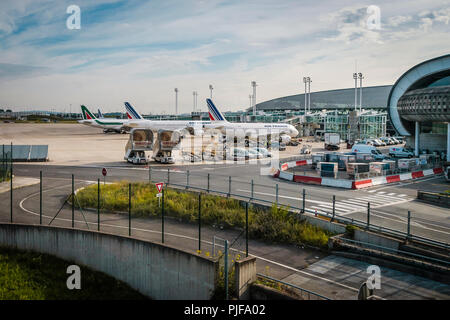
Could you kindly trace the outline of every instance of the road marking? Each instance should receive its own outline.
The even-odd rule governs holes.
[[[307,199],[306,197],[305,201],[320,204],[329,204],[331,203],[327,202],[315,200]],[[283,198],[295,200],[302,200],[302,198],[287,196],[282,195],[278,195],[279,198]],[[254,194],[258,194],[262,195],[271,196],[276,198],[276,195],[271,193],[267,193],[254,191]],[[251,190],[237,189],[236,191],[242,192],[251,193]]]

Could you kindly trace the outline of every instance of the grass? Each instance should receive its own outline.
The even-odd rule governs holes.
[[[125,284],[103,273],[91,270],[86,267],[79,265],[81,270],[81,290],[69,290],[66,285],[67,278],[71,275],[66,273],[68,266],[77,263],[72,263],[53,256],[39,253],[9,249],[0,247],[0,300],[95,300],[114,299],[112,300],[146,299],[146,297],[135,291]]]
[[[249,236],[254,239],[289,244],[301,245],[306,244],[321,247],[326,247],[330,233],[297,218],[294,214],[290,213],[288,207],[278,207],[274,205],[268,209],[260,209],[249,206]],[[203,194],[201,217],[203,224],[221,226],[225,228],[243,228],[245,224],[245,208],[242,201],[219,196]],[[173,217],[186,222],[196,222],[198,218],[198,194],[190,192],[167,188],[165,192],[165,215]],[[158,205],[157,191],[155,186],[147,183],[132,183],[132,217],[160,217],[161,209]],[[128,211],[128,182],[121,182],[116,184],[101,185],[101,207],[103,211],[118,213]],[[91,185],[77,192],[77,197],[79,204],[82,208],[97,208],[97,185]]]

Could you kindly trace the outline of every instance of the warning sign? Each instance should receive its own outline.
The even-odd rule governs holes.
[[[162,183],[157,183],[155,184],[158,191],[160,194],[162,191],[162,190],[164,183],[160,182]]]

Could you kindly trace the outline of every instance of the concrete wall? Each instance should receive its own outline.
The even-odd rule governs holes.
[[[304,219],[311,224],[318,227],[328,231],[336,234],[340,234],[345,233],[346,229],[344,228],[347,226],[333,222],[327,221],[326,220],[307,215],[301,215],[301,219]]]
[[[250,286],[256,279],[256,257],[249,257],[242,260],[235,261],[235,282],[237,295],[239,300],[248,300],[250,297]]]
[[[19,249],[35,251],[53,255],[69,261],[84,265],[107,274],[126,283],[141,293],[154,299],[197,299],[201,300],[210,299],[213,293],[218,273],[218,263],[209,259],[164,245],[110,234],[73,229],[55,227],[12,224],[0,224],[0,245]]]
[[[395,250],[398,250],[400,245],[402,242],[399,240],[383,235],[377,234],[370,232],[356,229],[354,235],[354,240],[372,244],[375,245]],[[367,246],[370,249],[376,249],[376,248],[369,246]],[[365,247],[364,244],[360,246]]]

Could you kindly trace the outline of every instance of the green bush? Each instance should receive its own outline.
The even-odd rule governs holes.
[[[359,230],[359,228],[353,225],[346,225],[346,233],[345,233],[349,238],[353,239],[354,237],[355,230]]]
[[[269,210],[249,207],[249,233],[250,237],[267,241],[300,245],[305,244],[321,247],[326,247],[330,233],[299,219],[291,213],[287,207],[278,207],[274,204]],[[201,214],[202,223],[209,225],[220,225],[226,228],[245,227],[245,210],[241,201],[215,195],[203,194],[201,198],[202,207]],[[198,194],[190,192],[167,188],[165,192],[164,203],[165,215],[179,219],[186,222],[195,222],[198,218]],[[132,183],[132,216],[139,217],[161,217],[161,209],[158,205],[157,191],[156,187],[147,183]],[[116,213],[128,211],[128,182],[121,182],[116,184],[101,185],[101,208],[106,211]],[[77,203],[83,208],[97,208],[97,185],[91,185],[77,192]]]
[[[68,266],[74,263],[60,259],[55,256],[33,252],[0,247],[0,300],[103,300],[112,299],[116,300],[131,299],[146,299],[146,297],[135,291],[126,284],[111,277],[101,272],[95,271],[79,264],[81,271],[81,290],[69,290],[66,285],[66,281],[69,275],[66,272]]]

